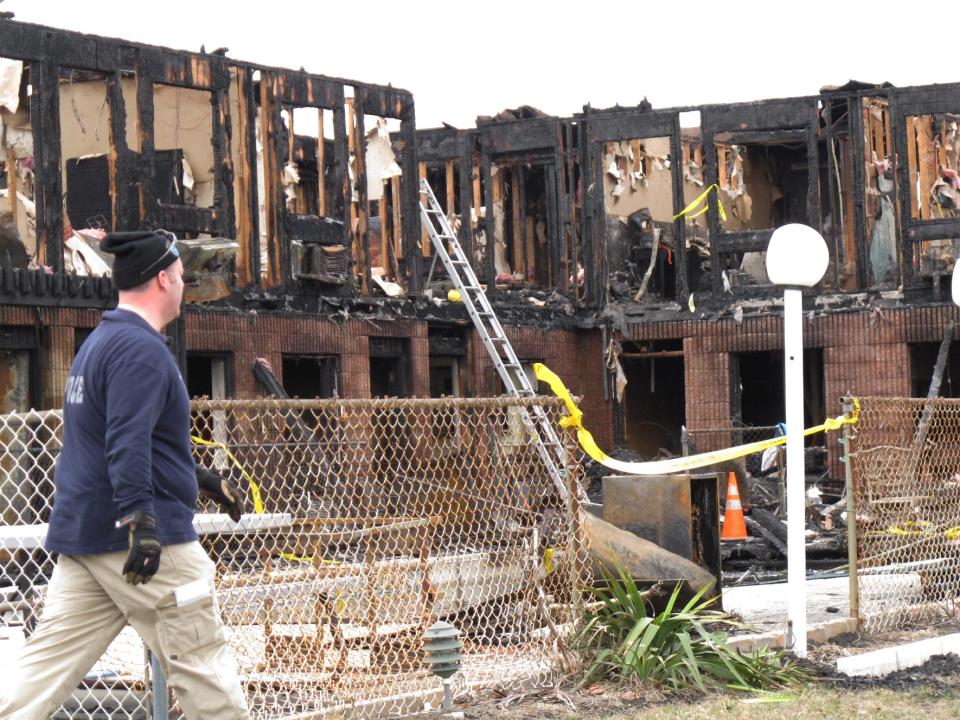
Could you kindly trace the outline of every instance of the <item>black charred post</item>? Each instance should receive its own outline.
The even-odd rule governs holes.
[[[42,242],[45,247],[45,264],[51,267],[55,273],[63,273],[63,207],[62,203],[63,191],[61,169],[60,142],[59,63],[56,57],[34,64],[38,88],[34,93],[31,104],[32,122],[34,128],[39,130],[39,143],[35,143],[35,162],[40,180],[35,192],[38,249]]]
[[[231,76],[226,62],[218,56],[210,58],[212,81],[210,102],[212,107],[212,141],[214,160],[214,207],[217,214],[217,235],[224,237],[233,237],[236,224],[236,214],[233,191],[234,173],[230,149],[232,141],[233,130],[230,115],[229,89]]]
[[[258,169],[256,124],[255,119],[258,113],[257,99],[259,92],[259,87],[255,85],[253,78],[253,69],[249,67],[238,68],[238,75],[242,88],[243,104],[239,110],[246,115],[244,146],[246,151],[241,160],[247,181],[246,186],[247,194],[246,198],[239,198],[236,203],[245,203],[248,235],[238,237],[238,242],[247,243],[253,286],[259,286],[261,275],[260,221],[259,204],[259,189],[256,180]]]

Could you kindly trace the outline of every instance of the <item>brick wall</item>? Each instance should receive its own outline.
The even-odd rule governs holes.
[[[428,323],[414,320],[334,321],[318,316],[277,313],[252,314],[190,307],[187,312],[187,342],[189,351],[228,353],[233,355],[236,397],[247,398],[260,396],[251,368],[256,357],[267,357],[280,377],[283,353],[332,355],[340,358],[340,386],[343,397],[370,397],[368,342],[371,336],[395,336],[409,339],[413,394],[429,395]],[[828,414],[840,414],[839,397],[848,391],[860,395],[905,396],[910,392],[909,344],[941,341],[947,322],[960,322],[960,309],[950,305],[835,313],[804,320],[804,346],[823,349],[825,402]],[[627,340],[682,339],[684,351],[687,427],[695,429],[722,427],[730,423],[730,353],[782,350],[782,321],[778,315],[746,319],[739,325],[729,318],[713,322],[685,321],[630,324]],[[580,398],[586,424],[603,448],[613,447],[613,403],[604,397],[603,345],[600,332],[512,327],[505,328],[521,360],[546,362]],[[95,310],[0,306],[0,325],[39,328],[38,362],[42,407],[58,407],[73,354],[75,328],[94,328],[101,314]],[[466,386],[477,396],[491,393],[493,372],[482,345],[470,332]],[[827,440],[834,468],[840,455],[835,435]]]
[[[948,322],[960,322],[960,308],[950,305],[852,312],[839,312],[810,319],[805,315],[803,323],[804,347],[823,349],[824,396],[827,414],[834,416],[842,413],[839,398],[848,392],[863,396],[908,396],[910,392],[909,344],[924,342],[940,342]],[[686,422],[690,430],[728,426],[731,422],[730,355],[735,353],[782,350],[782,318],[778,315],[746,319],[739,325],[730,318],[713,322],[685,321],[629,325],[628,340],[683,339],[686,389]],[[827,439],[831,469],[838,474],[840,453],[836,433]]]

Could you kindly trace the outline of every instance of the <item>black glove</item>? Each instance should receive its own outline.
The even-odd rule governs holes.
[[[147,583],[158,570],[161,551],[161,546],[156,531],[156,520],[152,514],[138,511],[116,523],[121,527],[126,525],[129,529],[129,552],[121,571],[127,582],[134,585]]]
[[[243,496],[237,485],[227,478],[218,475],[204,468],[197,467],[197,480],[199,489],[202,496],[212,499],[224,510],[235,523],[240,521],[243,511]]]

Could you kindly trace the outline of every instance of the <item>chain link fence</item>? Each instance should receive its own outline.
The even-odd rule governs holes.
[[[194,401],[192,405],[197,463],[233,477],[248,494],[246,513],[238,525],[212,507],[200,507],[195,521],[204,547],[217,562],[217,595],[228,640],[236,656],[255,718],[343,716],[410,713],[438,706],[442,685],[424,666],[423,631],[440,618],[462,631],[462,669],[454,679],[454,693],[481,687],[517,688],[551,682],[574,667],[566,642],[583,610],[580,590],[589,573],[577,500],[583,473],[572,452],[564,475],[573,490],[565,502],[548,477],[524,419],[532,403],[538,403],[556,428],[563,412],[559,399],[503,399]],[[53,563],[42,548],[63,421],[59,410],[0,416],[0,535],[2,556],[0,662],[15,662],[17,647],[33,629]],[[54,718],[149,718],[152,699],[149,668],[142,642],[129,627],[123,631]]]
[[[859,420],[850,431],[850,453],[856,522],[857,564],[860,617],[866,630],[882,631],[933,618],[956,615],[960,596],[960,400],[938,399],[875,398],[862,398]]]

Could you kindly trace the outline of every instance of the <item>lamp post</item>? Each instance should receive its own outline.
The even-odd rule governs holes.
[[[788,623],[792,629],[794,654],[801,658],[807,655],[805,526],[805,475],[803,433],[804,414],[803,381],[802,288],[816,286],[825,272],[830,258],[823,237],[813,228],[800,224],[787,224],[775,230],[769,243],[766,256],[767,273],[771,282],[784,288],[784,366],[786,435],[788,582]]]

